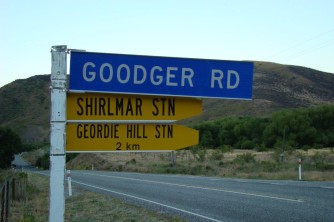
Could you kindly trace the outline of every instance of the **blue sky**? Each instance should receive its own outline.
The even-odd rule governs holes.
[[[62,0],[53,1],[41,0],[30,1],[8,0],[0,0],[0,25],[1,29],[0,40],[0,87],[18,79],[23,79],[38,74],[49,74],[51,69],[50,48],[54,45],[66,45],[70,48],[98,52],[164,56],[216,59],[223,60],[245,60],[268,61],[286,64],[304,66],[323,71],[334,73],[334,1],[330,0],[309,1],[305,0],[282,0],[278,1],[258,0],[249,1],[245,0],[165,0],[105,0],[96,1]]]

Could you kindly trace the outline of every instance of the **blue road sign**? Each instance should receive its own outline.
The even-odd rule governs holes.
[[[131,94],[158,95],[207,98],[245,99],[248,100],[252,98],[253,62],[245,62],[214,60],[162,57],[97,53],[72,51],[70,63],[70,82],[69,87],[71,91],[98,92]]]

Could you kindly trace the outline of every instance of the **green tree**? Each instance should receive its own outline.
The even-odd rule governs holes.
[[[212,132],[208,130],[206,132],[205,130],[202,136],[200,142],[201,140],[200,144],[201,146],[206,147],[211,147],[213,146],[213,142],[214,140],[212,134]]]
[[[43,169],[48,170],[50,166],[50,155],[49,153],[45,153],[43,156],[38,158],[36,162],[36,166]]]
[[[329,146],[334,146],[334,124],[332,124],[334,117],[334,105],[327,105],[319,107],[310,109],[309,114],[310,117],[312,121],[312,125],[316,130],[315,142],[316,144],[324,147]]]
[[[200,133],[200,145],[209,148],[216,148],[226,146],[241,149],[253,149],[262,150],[267,148],[290,149],[314,147],[334,147],[334,124],[332,123],[334,118],[334,105],[325,105],[306,109],[286,109],[273,113],[270,118],[247,117],[234,117],[224,118],[218,121],[205,122],[196,126]]]
[[[10,128],[6,127],[0,127],[0,168],[7,168],[11,166],[11,163],[14,158],[14,154],[16,154],[22,152],[22,146],[20,137],[13,131]]]
[[[236,137],[235,139],[235,135],[233,130],[235,125],[237,121],[236,118],[225,118],[220,121],[219,131],[218,133],[217,140],[219,141],[219,145],[221,146],[225,145],[232,146],[236,143],[237,139]]]

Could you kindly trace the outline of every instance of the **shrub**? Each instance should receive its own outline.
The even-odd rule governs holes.
[[[269,150],[263,145],[265,144],[261,144],[261,145],[256,146],[256,150],[259,152],[264,152]]]
[[[237,156],[234,160],[233,162],[242,164],[247,163],[252,163],[256,162],[255,157],[255,155],[250,153],[243,153],[245,154],[237,155]]]
[[[196,159],[200,162],[204,162],[206,157],[206,149],[200,149],[197,154],[197,155]]]
[[[165,160],[165,156],[162,154],[159,155],[160,160]]]
[[[324,165],[325,161],[326,155],[322,153],[322,154],[318,152],[316,152],[311,158],[315,165],[317,166]]]
[[[334,165],[332,164],[327,163],[326,156],[326,155],[327,154],[323,153],[316,152],[311,158],[316,168],[316,169],[325,171],[326,170],[332,170],[334,169]]]
[[[224,155],[221,150],[217,149],[218,150],[214,150],[211,155],[210,158],[211,160],[215,160],[219,161],[223,159]]]
[[[67,154],[66,155],[66,162],[69,162],[70,161],[79,155],[78,153],[69,153]]]
[[[135,158],[131,159],[131,160],[126,162],[126,164],[136,164],[136,159]]]
[[[259,164],[264,172],[274,172],[279,171],[280,165],[279,165],[276,163],[265,161],[261,161],[260,164]]]
[[[190,149],[191,152],[196,160],[200,162],[204,162],[206,157],[207,150],[204,148],[203,147],[195,146],[194,148]]]
[[[117,169],[119,172],[123,171],[123,165],[118,165]]]
[[[43,169],[48,170],[50,167],[50,157],[49,153],[44,154],[43,156],[38,158],[36,162],[36,166]]]
[[[196,165],[190,168],[190,172],[188,172],[192,175],[198,175],[202,173],[202,169],[203,169],[202,165]]]
[[[1,127],[0,125],[0,168],[5,169],[11,166],[12,159],[13,161],[14,159],[14,154],[16,154],[22,152],[22,145],[21,140],[18,134],[17,134],[11,129],[7,127]]]
[[[239,148],[244,149],[255,149],[253,148],[258,146],[254,141],[250,140],[246,140],[241,143],[241,147]]]

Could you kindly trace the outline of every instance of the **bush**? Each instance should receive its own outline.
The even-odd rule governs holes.
[[[162,154],[159,155],[160,160],[165,160],[165,156]]]
[[[117,170],[117,171],[122,172],[123,170],[123,165],[118,165]]]
[[[316,152],[311,158],[313,162],[317,168],[325,164],[325,162],[326,154],[322,153],[322,154],[318,152]]]
[[[223,145],[218,147],[223,153],[232,152],[233,152],[233,150],[232,146],[228,145]]]
[[[250,153],[243,153],[245,154],[237,155],[237,156],[234,160],[233,162],[241,164],[248,163],[252,163],[256,162],[255,157],[255,155]]]
[[[334,165],[332,164],[327,163],[327,161],[326,157],[327,157],[325,153],[322,153],[316,152],[311,158],[317,170],[321,170],[324,171],[328,170],[332,170],[334,169]]]
[[[253,149],[258,146],[254,141],[250,140],[246,140],[241,143],[241,147],[239,148],[244,149]]]
[[[4,169],[10,167],[11,165],[12,160],[14,160],[14,154],[18,154],[18,153],[22,152],[22,144],[19,136],[13,131],[10,128],[6,127],[0,127],[0,168]]]
[[[211,155],[210,158],[211,160],[215,160],[219,161],[223,159],[224,155],[221,150],[217,149],[219,150],[214,150]]]
[[[131,160],[126,162],[127,166],[129,164],[134,164],[132,165],[136,164],[136,159],[134,158],[132,159]]]
[[[266,172],[274,172],[279,171],[280,165],[276,163],[265,161],[261,161],[259,164],[259,165],[265,173]]]
[[[69,162],[70,161],[79,155],[78,153],[69,153],[67,154],[66,155],[66,162]]]
[[[189,174],[194,175],[198,175],[202,173],[203,171],[203,169],[202,165],[196,165],[192,167],[191,166]]]
[[[262,144],[257,146],[256,145],[256,150],[259,152],[264,152],[269,150]]]
[[[192,153],[195,159],[200,162],[204,162],[206,157],[207,150],[204,148],[202,147],[196,146],[193,148],[189,150],[192,152]]]
[[[43,156],[38,158],[36,162],[36,166],[43,169],[48,170],[50,167],[50,157],[49,153],[44,154]]]
[[[206,149],[200,149],[197,154],[197,160],[200,162],[204,162],[206,157]]]

